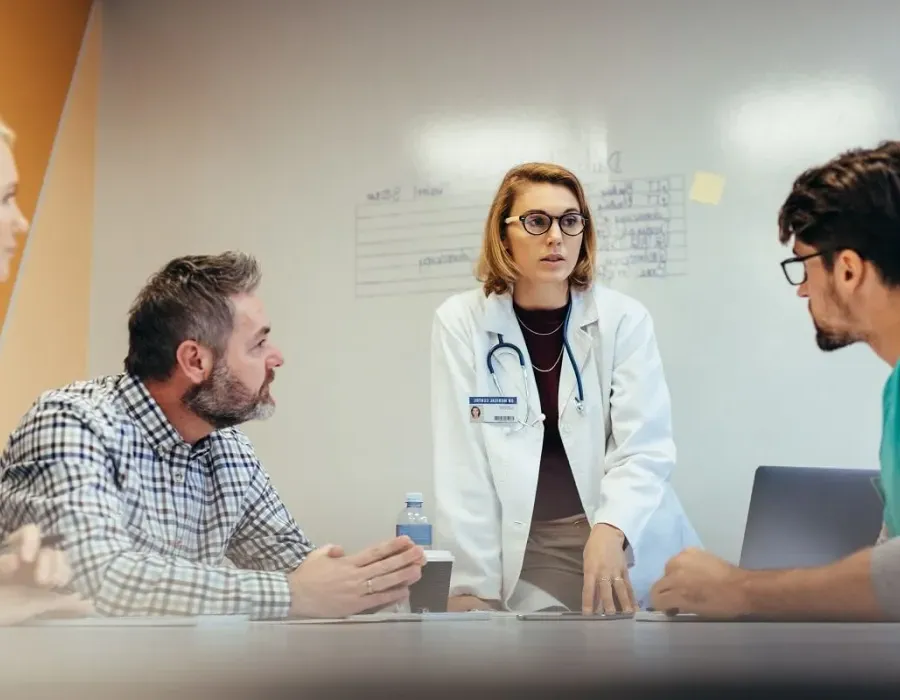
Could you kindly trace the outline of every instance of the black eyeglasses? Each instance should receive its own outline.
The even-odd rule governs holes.
[[[519,216],[510,216],[504,220],[508,224],[517,221],[521,222],[526,232],[532,235],[541,235],[549,231],[554,221],[558,221],[560,229],[563,233],[569,236],[578,236],[585,230],[587,217],[578,212],[568,212],[556,217],[542,211],[533,211]]]
[[[805,261],[824,254],[827,251],[817,251],[817,252],[802,256],[796,256],[782,261],[780,264],[787,280],[791,285],[798,286],[804,283],[807,279],[807,274]]]

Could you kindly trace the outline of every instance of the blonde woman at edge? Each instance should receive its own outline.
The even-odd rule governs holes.
[[[44,614],[84,614],[90,611],[90,605],[78,596],[56,592],[55,588],[65,586],[69,581],[71,573],[64,554],[57,549],[41,546],[41,533],[35,525],[27,525],[13,532],[5,541],[0,556],[0,625],[16,624]],[[10,263],[16,244],[16,236],[27,232],[28,224],[19,208],[16,199],[18,176],[12,149],[14,138],[12,131],[0,120],[0,236],[0,283],[8,278]]]
[[[520,612],[554,610],[591,614],[635,611],[645,606],[652,584],[663,575],[667,559],[700,542],[669,482],[677,458],[671,430],[670,399],[650,315],[638,301],[594,282],[596,233],[582,185],[573,173],[554,164],[530,163],[512,169],[504,177],[488,215],[478,268],[482,288],[451,296],[435,313],[432,340],[432,401],[437,543],[455,554],[448,607],[454,611],[496,608]]]

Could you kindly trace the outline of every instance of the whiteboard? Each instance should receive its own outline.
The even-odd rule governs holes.
[[[273,387],[279,403],[275,418],[247,428],[279,491],[311,538],[355,548],[388,535],[406,490],[421,490],[432,507],[428,345],[433,311],[450,293],[475,286],[471,271],[489,202],[504,170],[524,160],[551,159],[573,168],[587,184],[594,215],[602,218],[601,281],[640,299],[654,319],[673,402],[678,462],[672,481],[707,547],[726,557],[738,558],[754,468],[761,464],[876,466],[881,388],[889,370],[863,346],[828,355],[819,352],[805,304],[785,281],[778,263],[790,253],[777,242],[776,213],[798,172],[845,149],[896,135],[900,70],[893,27],[900,26],[900,7],[868,0],[825,8],[814,0],[754,4],[708,0],[427,2],[402,0],[306,2],[121,0],[104,3],[104,57],[99,122],[90,368],[96,373],[119,370],[125,347],[124,314],[145,276],[173,255],[238,248],[257,254],[265,270],[262,294],[287,361]]]

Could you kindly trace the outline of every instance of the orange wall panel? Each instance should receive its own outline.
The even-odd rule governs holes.
[[[0,73],[0,114],[17,134],[16,155],[20,173],[20,205],[26,217],[33,220],[37,203],[80,50],[92,4],[92,0],[0,0],[0,64],[5,68]],[[3,328],[9,309],[9,303],[18,273],[25,241],[23,236],[11,266],[11,275],[5,283],[0,283],[0,332]]]

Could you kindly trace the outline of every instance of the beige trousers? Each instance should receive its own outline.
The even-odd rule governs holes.
[[[591,531],[587,518],[581,514],[556,520],[532,522],[520,577],[561,601],[570,611],[580,611],[582,607],[583,575],[583,551]]]

